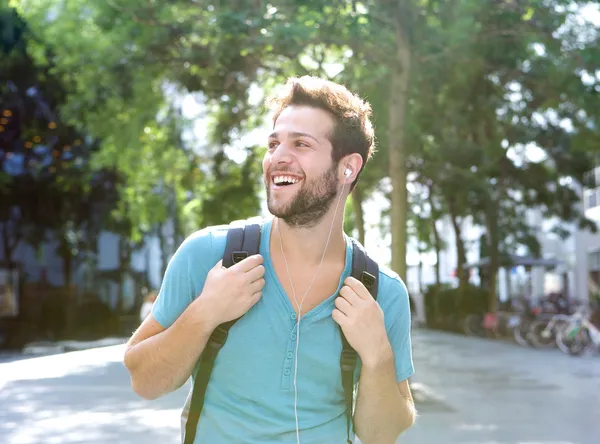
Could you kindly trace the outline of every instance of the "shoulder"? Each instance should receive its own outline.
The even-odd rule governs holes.
[[[215,258],[219,256],[219,250],[224,249],[228,225],[219,225],[204,228],[196,231],[186,237],[179,247],[172,258],[172,262],[181,264],[190,262],[197,263],[210,262]],[[222,248],[218,248],[222,245]]]
[[[410,313],[410,304],[408,291],[404,282],[397,273],[387,267],[379,265],[379,278],[378,301],[387,318],[395,318],[406,313]]]
[[[216,225],[203,228],[189,235],[181,244],[176,254],[177,255],[203,262],[213,262],[213,264],[219,261],[224,253],[227,239],[227,233],[232,227],[241,226],[252,222],[263,223],[262,218],[250,218],[250,219],[234,221],[228,224]]]
[[[404,296],[408,297],[408,293],[407,288],[404,282],[396,272],[385,266],[379,265],[379,274],[380,288],[385,288],[389,291],[394,291],[400,292],[404,294]]]

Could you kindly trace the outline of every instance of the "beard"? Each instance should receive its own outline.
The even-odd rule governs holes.
[[[337,168],[334,164],[330,169],[326,171],[319,177],[309,182],[303,181],[301,188],[297,191],[295,195],[290,197],[290,201],[282,204],[276,204],[273,200],[269,183],[266,184],[268,209],[270,213],[286,222],[287,225],[294,228],[311,228],[317,225],[329,210],[338,192]]]

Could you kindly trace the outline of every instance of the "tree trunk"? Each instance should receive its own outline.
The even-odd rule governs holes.
[[[11,238],[8,227],[9,221],[2,222],[2,240],[4,252],[4,259],[8,264],[12,263],[12,256],[18,245],[20,241],[20,237],[15,237],[11,243]]]
[[[423,263],[421,257],[422,252],[420,250],[419,254],[418,275],[418,284],[419,294],[423,295],[423,286],[424,288],[423,281]]]
[[[122,313],[124,308],[124,285],[126,273],[128,272],[130,267],[131,257],[132,250],[128,240],[122,237],[119,240],[119,274],[118,278],[119,282],[118,295],[118,301],[117,308],[119,313]]]
[[[457,253],[457,264],[456,271],[459,282],[459,288],[464,289],[468,284],[468,277],[464,265],[466,262],[466,251],[462,237],[462,228],[457,216],[456,205],[453,198],[447,199],[450,218],[452,223],[455,234],[455,241]]]
[[[164,233],[164,228],[162,224],[158,224],[157,233],[159,243],[161,262],[160,274],[161,280],[164,275],[168,264],[168,259],[167,244],[166,239]]]
[[[73,261],[73,256],[66,240],[63,240],[65,243],[62,254],[64,287],[64,293],[61,299],[62,304],[60,308],[62,315],[63,324],[57,333],[59,337],[65,337],[75,332],[75,328],[77,324],[77,312],[78,308],[77,293],[71,288]]]
[[[498,215],[495,207],[496,205],[495,201],[490,197],[486,206],[485,216],[489,242],[489,256],[490,260],[488,270],[489,285],[488,302],[488,311],[491,313],[496,313],[497,309],[497,303],[496,284],[500,260],[499,253]]]
[[[69,289],[72,279],[72,271],[73,257],[68,250],[64,250],[62,259],[63,263],[63,270],[64,286]],[[68,245],[66,248],[68,249]]]
[[[441,265],[440,266],[441,254],[441,240],[436,224],[436,220],[432,218],[431,220],[433,236],[434,236],[434,247],[436,256],[435,273],[436,281],[436,285],[441,285],[441,273],[440,269]]]
[[[365,227],[363,207],[363,194],[360,185],[357,185],[352,192],[352,197],[353,207],[355,215],[355,221],[358,232],[358,240],[364,247],[365,243]]]
[[[432,194],[432,190],[430,186],[427,199],[430,205],[430,211],[431,215],[430,218],[431,228],[434,239],[434,247],[436,255],[436,263],[435,267],[436,281],[436,285],[441,285],[440,259],[442,247],[442,241],[436,225],[437,218],[432,215],[437,214],[437,213]]]
[[[390,95],[389,122],[389,172],[392,184],[391,203],[392,260],[392,269],[398,273],[402,279],[406,281],[406,255],[407,233],[406,229],[407,219],[406,158],[405,133],[406,108],[408,100],[408,92],[411,63],[411,54],[409,44],[399,16],[395,20],[396,29],[397,51],[395,59],[392,63],[392,73]]]

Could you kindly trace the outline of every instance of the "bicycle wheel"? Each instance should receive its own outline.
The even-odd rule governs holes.
[[[526,320],[521,320],[521,322],[517,325],[512,328],[512,332],[514,340],[520,345],[526,347],[532,346],[527,338],[528,331],[530,327],[531,322]]]
[[[583,354],[590,344],[591,340],[587,328],[579,325],[572,325],[561,329],[557,332],[556,339],[557,344],[560,350],[572,356],[579,356]]]
[[[527,338],[533,347],[544,349],[556,347],[556,343],[554,331],[547,331],[546,328],[549,322],[548,320],[539,320],[533,322],[530,326]]]

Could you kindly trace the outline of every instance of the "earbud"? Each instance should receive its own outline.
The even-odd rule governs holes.
[[[350,176],[352,173],[352,171],[348,168],[346,168],[344,172],[344,174],[346,178],[350,177]]]

